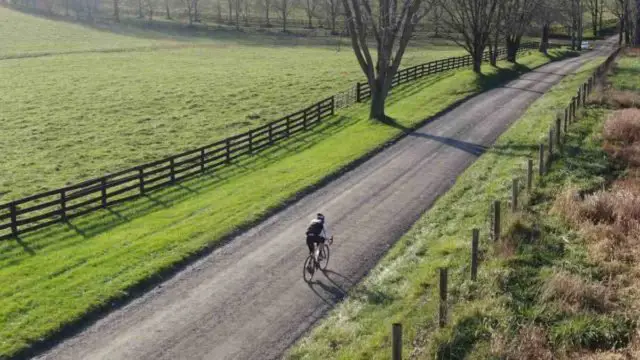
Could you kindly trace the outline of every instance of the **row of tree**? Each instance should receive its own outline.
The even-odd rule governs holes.
[[[310,28],[320,26],[330,29],[334,33],[342,33],[348,30],[346,22],[343,0],[105,0],[3,0],[16,2],[24,6],[39,7],[51,12],[61,12],[68,16],[72,13],[78,18],[93,20],[98,14],[102,17],[108,16],[117,21],[125,14],[147,19],[151,21],[157,16],[186,22],[191,25],[205,20],[242,26],[269,27],[279,25],[286,31],[290,25]],[[429,10],[419,27],[434,32],[437,37],[455,30],[446,27],[457,14],[452,13],[452,5],[459,9],[468,5],[486,6],[487,15],[499,17],[515,7],[524,7],[525,17],[532,13],[531,9],[544,13],[557,22],[566,21],[568,12],[585,12],[590,16],[594,34],[597,35],[603,27],[603,15],[607,10],[619,16],[620,23],[624,21],[625,8],[629,7],[632,0],[556,0],[543,4],[539,1],[526,1],[522,3],[505,0],[460,2],[456,0],[432,2],[428,5]],[[535,21],[543,19],[538,12]],[[573,28],[575,24],[565,25],[568,29]],[[548,34],[549,28],[542,29]],[[467,13],[466,17],[472,16]]]
[[[549,45],[549,27],[555,23],[566,25],[571,37],[571,48],[580,49],[583,37],[583,19],[586,9],[594,19],[594,33],[598,34],[598,25],[602,23],[604,5],[596,0],[378,0],[375,8],[369,0],[343,0],[353,50],[371,89],[372,96],[370,117],[383,121],[387,120],[385,113],[385,101],[391,87],[391,83],[418,22],[436,8],[443,9],[442,22],[458,36],[452,37],[473,57],[473,71],[480,74],[484,52],[489,50],[491,64],[496,66],[498,46],[507,47],[507,61],[515,62],[522,38],[531,26],[542,26],[541,51],[546,53]],[[609,0],[614,2],[610,4],[623,24],[620,28],[628,36],[627,40],[631,43],[631,30],[636,29],[635,44],[640,46],[640,28],[638,19],[640,7],[640,0],[632,5],[629,0]],[[373,34],[376,45],[377,59],[372,56],[367,34]]]
[[[305,12],[310,27],[314,18],[324,19],[334,31],[342,24],[351,40],[352,48],[371,89],[372,97],[370,117],[384,121],[385,117],[384,103],[390,89],[392,80],[399,68],[403,55],[419,24],[431,24],[436,33],[441,30],[465,49],[473,59],[473,70],[480,74],[484,52],[488,50],[491,64],[496,65],[498,47],[506,47],[508,61],[515,62],[523,36],[534,27],[541,30],[540,52],[546,52],[549,45],[549,35],[552,24],[564,26],[570,35],[572,49],[579,49],[583,38],[585,13],[591,19],[593,33],[597,34],[603,26],[603,15],[606,9],[619,19],[620,39],[630,43],[640,44],[640,29],[638,18],[640,7],[640,0],[219,0],[213,3],[219,22],[224,18],[240,27],[241,21],[249,22],[249,11],[261,13],[265,23],[270,24],[272,11],[276,12],[286,28],[289,17],[296,10]],[[190,24],[200,21],[202,16],[200,0],[125,0],[127,9],[134,9],[139,17],[152,19],[158,5],[157,1],[162,1],[164,16],[170,19],[178,7],[185,14]],[[99,0],[11,0],[26,2],[22,5],[38,6],[37,1],[42,1],[51,12],[58,1],[68,14],[70,6],[79,17],[83,14],[89,19],[102,8]],[[122,4],[117,0],[112,0],[112,17],[119,22]]]

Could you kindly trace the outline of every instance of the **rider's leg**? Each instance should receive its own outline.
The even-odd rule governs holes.
[[[306,242],[309,249],[309,253],[312,254],[314,251],[314,246],[315,240],[313,235],[307,235]]]

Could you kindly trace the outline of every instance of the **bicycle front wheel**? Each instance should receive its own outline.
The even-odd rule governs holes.
[[[306,282],[310,282],[312,279],[315,272],[315,265],[314,260],[312,256],[308,256],[305,261],[304,263],[303,272],[303,277],[305,281]]]
[[[327,267],[329,262],[330,252],[329,247],[327,244],[323,244],[321,248],[320,249],[319,262],[318,260],[320,269],[324,271]]]

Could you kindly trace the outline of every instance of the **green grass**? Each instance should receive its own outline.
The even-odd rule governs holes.
[[[416,224],[389,252],[381,262],[359,286],[351,292],[349,298],[342,303],[305,338],[299,341],[286,356],[290,359],[388,359],[390,351],[390,332],[392,322],[403,323],[403,352],[420,359],[451,359],[488,358],[490,336],[509,327],[508,298],[504,302],[493,298],[492,287],[481,284],[493,284],[504,275],[505,281],[511,279],[520,288],[527,288],[527,277],[511,276],[501,264],[484,261],[480,267],[479,282],[475,284],[468,281],[471,229],[481,228],[482,257],[488,256],[487,235],[490,203],[496,199],[506,200],[509,196],[512,176],[523,176],[528,156],[535,157],[538,144],[543,141],[559,110],[564,109],[578,86],[587,78],[602,59],[588,62],[575,74],[566,78],[533,104],[520,120],[499,138],[496,144],[459,177],[456,183]],[[438,303],[438,286],[437,269],[443,266],[449,267],[452,325],[438,331],[437,315]],[[381,302],[367,296],[374,292],[386,300]],[[536,262],[545,259],[541,259],[534,257],[530,260]]]
[[[92,310],[107,305],[115,298],[126,296],[126,290],[201,249],[215,244],[224,236],[243,224],[256,219],[307,187],[336,171],[399,134],[399,130],[367,119],[367,104],[351,107],[312,132],[217,172],[155,193],[135,201],[73,221],[69,226],[61,225],[22,237],[19,242],[7,241],[0,243],[0,356],[9,356],[27,348],[39,339],[45,338]],[[469,70],[448,73],[422,80],[396,90],[389,102],[388,113],[404,126],[410,127],[461,99],[497,84],[497,80],[512,78],[522,71],[544,64],[551,59],[536,53],[522,58],[520,67],[501,63],[499,70],[487,67],[482,82]],[[563,51],[553,51],[559,57]]]
[[[638,77],[640,77],[640,56],[636,56],[632,57],[623,57],[618,60],[616,66],[616,70],[612,76],[611,79],[615,88],[619,90],[624,90],[640,92],[640,82],[638,82]]]
[[[199,41],[167,46],[165,41],[145,39],[138,31],[126,35],[92,29],[81,25],[36,18],[0,7],[0,32],[4,33],[0,57],[7,54],[56,51],[135,47],[128,51],[117,53],[93,52],[40,57],[0,60],[0,100],[2,104],[0,142],[4,160],[0,164],[0,203],[118,170],[206,144],[278,118],[353,86],[363,76],[351,49],[307,43],[297,46],[295,37],[274,39],[257,35],[226,33],[208,38],[190,37]],[[463,53],[460,48],[444,45],[425,45],[410,48],[403,60],[403,67]],[[162,44],[161,48],[136,49],[141,45]]]

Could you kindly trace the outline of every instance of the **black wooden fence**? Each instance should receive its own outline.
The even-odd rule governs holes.
[[[347,106],[370,97],[370,89],[367,83],[358,83],[355,87],[316,103],[304,109],[262,126],[208,145],[159,160],[72,185],[30,196],[0,205],[0,240],[13,237],[87,214],[146,194],[151,191],[229,164],[239,157],[252,154],[288,137],[311,128],[327,118],[334,115],[336,109]],[[398,72],[392,82],[393,87],[430,75],[472,65],[471,56],[463,56],[438,60],[404,69]],[[521,51],[538,47],[535,43],[523,44]],[[502,58],[506,53],[502,48],[498,55]]]

